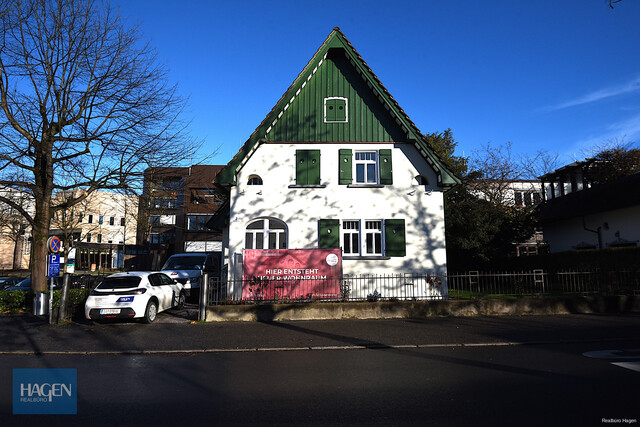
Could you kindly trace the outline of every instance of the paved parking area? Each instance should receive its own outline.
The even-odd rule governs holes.
[[[157,319],[153,322],[162,323],[183,323],[198,320],[198,315],[199,307],[197,303],[186,303],[184,309],[172,309],[166,310],[158,314]]]

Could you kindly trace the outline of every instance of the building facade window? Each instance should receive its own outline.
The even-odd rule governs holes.
[[[201,215],[187,215],[187,229],[191,231],[200,230],[207,230],[206,224],[213,215],[205,215],[199,214]]]
[[[86,235],[86,239],[87,243],[90,243],[92,238],[92,237],[91,233],[87,233]]]
[[[88,224],[92,224],[93,222],[93,216],[94,215],[90,214],[88,216]]]
[[[284,222],[274,219],[259,219],[253,221],[247,225],[245,236],[245,249],[287,249],[287,228]]]
[[[173,234],[169,233],[150,233],[149,236],[149,242],[152,244],[161,244],[170,243],[172,242],[174,237]]]
[[[389,185],[393,184],[392,158],[392,150],[388,149],[360,151],[355,151],[355,153],[350,149],[339,149],[339,185],[346,185],[355,183],[357,185]],[[355,168],[355,175],[353,170]]]
[[[152,199],[152,207],[158,209],[166,208],[169,209],[173,209],[177,208],[178,204],[178,198],[174,197],[164,198],[166,197],[161,197],[157,198]]]
[[[114,224],[115,226],[115,219],[114,217],[110,217],[109,221],[109,225],[113,226]]]
[[[384,219],[353,220],[321,219],[318,223],[318,248],[341,248],[344,256],[370,256],[402,257],[406,256],[406,236],[404,219]]]
[[[370,152],[356,152],[354,161],[356,173],[356,183],[361,184],[378,184],[378,173],[377,152],[372,151]]]
[[[263,181],[261,177],[257,175],[251,175],[248,180],[247,183],[247,185],[263,185]]]
[[[366,220],[365,223],[365,227],[364,234],[365,232],[364,253],[367,255],[382,255],[382,220]]]
[[[341,97],[328,97],[324,99],[324,123],[344,123],[348,122],[348,102],[347,98]]]
[[[382,220],[343,220],[341,230],[342,239],[341,237],[343,254],[349,256],[353,256],[364,255],[368,256],[383,255],[382,234]]]
[[[357,220],[346,220],[342,222],[342,239],[341,237],[343,253],[345,255],[359,255],[360,251],[360,222]]]
[[[124,227],[125,225],[125,219],[124,217],[120,219],[120,226]]]
[[[100,214],[98,224],[102,225],[104,221],[104,217],[105,216],[101,215]]]

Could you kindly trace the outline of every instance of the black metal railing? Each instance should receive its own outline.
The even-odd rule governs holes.
[[[640,270],[600,271],[555,271],[533,270],[518,272],[488,272],[474,271],[462,273],[433,274],[346,275],[339,278],[284,280],[272,280],[261,278],[246,280],[228,280],[210,279],[208,290],[208,304],[226,304],[276,302],[287,303],[415,300],[486,298],[505,296],[545,296],[579,294],[621,294],[640,295]]]

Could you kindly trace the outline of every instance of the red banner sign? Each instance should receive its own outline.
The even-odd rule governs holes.
[[[340,287],[340,281],[342,270],[341,249],[284,249],[254,250],[244,249],[243,276],[244,281],[242,299],[259,300],[305,299],[337,299],[341,298]]]

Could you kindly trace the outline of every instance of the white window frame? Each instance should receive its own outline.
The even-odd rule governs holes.
[[[348,109],[348,98],[344,97],[327,97],[325,98],[324,99],[324,106],[323,110],[324,116],[324,122],[327,123],[348,123],[348,116],[349,118]],[[345,119],[344,121],[340,120],[327,120],[327,100],[337,100],[335,99],[345,101]]]
[[[245,228],[245,236],[244,241],[245,249],[287,249],[288,247],[288,228],[285,222],[277,219],[269,218],[258,218],[249,222]],[[263,227],[250,229],[249,226],[259,221],[263,221]],[[274,236],[276,244],[274,248],[269,247],[270,240],[270,236]],[[272,222],[284,225],[284,228],[271,228]],[[261,243],[261,247],[257,247],[258,236],[262,236]],[[251,240],[249,245],[247,245],[247,236],[251,234]],[[281,239],[282,234],[284,237],[283,242],[285,247],[280,247]]]
[[[363,232],[364,238],[362,244],[362,253],[367,256],[383,256],[384,252],[383,225],[384,220],[376,219],[370,219],[361,221],[364,223]],[[379,236],[380,242],[380,248],[379,253],[376,249],[375,241],[376,237],[374,236]],[[369,251],[369,239],[372,238],[371,251]]]
[[[376,150],[360,150],[354,152],[353,168],[355,172],[355,177],[354,182],[357,184],[378,184],[380,180],[379,165],[379,152]],[[373,165],[374,169],[375,179],[371,181],[369,179],[369,165]],[[363,165],[363,179],[362,181],[358,179],[358,165]],[[370,158],[366,159],[367,155],[370,157],[375,157],[372,159]],[[358,158],[363,157],[365,158]]]
[[[341,237],[340,238],[341,246],[343,251],[343,255],[348,256],[359,256],[361,248],[360,227],[360,220],[342,220],[340,226]],[[349,238],[348,248],[345,242],[345,238]],[[355,245],[353,240],[355,235],[356,240]]]
[[[340,221],[340,238],[341,248],[344,256],[384,256],[385,252],[384,241],[384,219],[349,219]],[[380,252],[375,252],[375,236],[379,236],[380,242]],[[372,238],[372,246],[373,250],[369,251],[367,243],[369,238]],[[350,237],[349,244],[350,248],[345,246],[345,237]],[[380,228],[368,228],[374,223],[378,223]],[[357,236],[357,245],[353,244],[354,235]]]

